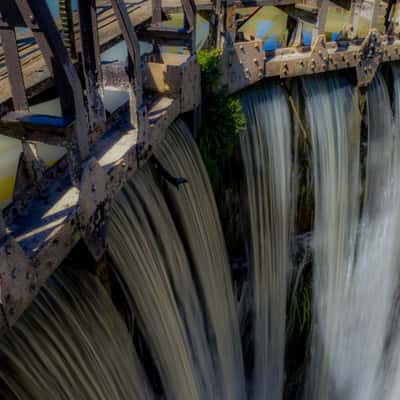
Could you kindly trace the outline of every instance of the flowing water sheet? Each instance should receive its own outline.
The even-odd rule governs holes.
[[[178,120],[172,127],[159,153],[159,159],[168,170],[175,175],[188,179],[188,184],[180,186],[179,190],[170,185],[165,185],[170,206],[174,213],[174,218],[179,228],[178,230],[187,248],[192,264],[194,278],[199,289],[206,315],[208,336],[215,370],[221,391],[220,395],[221,399],[240,400],[245,399],[245,387],[244,372],[237,310],[232,288],[232,283],[225,242],[211,185],[204,165],[196,145],[188,128],[182,121]]]
[[[205,319],[199,297],[196,290],[188,258],[166,203],[151,174],[149,166],[135,174],[134,179],[129,182],[114,204],[110,232],[110,251],[120,278],[127,290],[127,295],[132,312],[137,317],[152,355],[158,367],[165,393],[168,400],[195,400],[218,399],[218,380],[213,368],[212,358],[206,334]]]
[[[311,363],[306,399],[376,400],[385,398],[385,348],[389,330],[391,313],[398,276],[396,265],[399,226],[398,209],[399,198],[398,133],[394,131],[388,91],[382,76],[378,75],[368,90],[366,123],[368,127],[367,155],[365,159],[365,181],[363,186],[362,213],[359,219],[359,170],[357,106],[353,91],[346,82],[336,79],[322,81],[311,79],[304,82],[307,98],[307,107],[313,150],[315,195],[314,262],[313,297],[315,324],[312,340]]]
[[[21,318],[11,332],[0,340],[0,379],[1,397],[8,400],[149,400],[153,398],[143,371],[135,352],[130,335],[125,325],[104,289],[96,278],[88,274],[82,273],[73,275],[57,274],[40,293],[31,307]]]
[[[246,174],[251,232],[249,240],[251,257],[254,328],[254,376],[251,391],[253,400],[265,399],[281,400],[283,395],[287,291],[290,266],[290,237],[292,217],[291,206],[291,178],[292,170],[290,113],[286,95],[278,83],[255,89],[240,98],[247,118],[247,130],[240,141]]]

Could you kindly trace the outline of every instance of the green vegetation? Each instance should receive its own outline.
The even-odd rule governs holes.
[[[246,124],[246,120],[241,108],[240,100],[226,96],[224,88],[218,88],[218,84],[221,74],[220,69],[221,51],[216,49],[209,50],[201,50],[198,54],[198,58],[201,70],[202,82],[203,103],[202,116],[202,125],[200,134],[198,140],[198,144],[210,176],[214,189],[222,184],[223,173],[225,164],[232,156],[238,141],[239,136]]]
[[[308,335],[311,325],[311,278],[306,279],[302,278],[298,286],[294,295],[294,299],[293,303],[289,305],[289,332],[291,335],[296,334],[296,335],[305,333]]]

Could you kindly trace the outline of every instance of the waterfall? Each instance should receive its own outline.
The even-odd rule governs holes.
[[[233,297],[225,247],[209,183],[198,154],[182,123],[178,123],[166,139],[165,148],[159,149],[159,157],[172,174],[181,174],[190,181],[184,187],[167,189],[173,208],[172,214],[148,167],[139,172],[127,186],[117,200],[113,208],[110,236],[110,251],[115,262],[117,271],[125,285],[132,312],[135,312],[156,363],[160,370],[161,379],[167,398],[172,400],[221,399],[244,399],[244,382],[237,318]],[[177,225],[182,233],[182,238],[178,232]]]
[[[312,334],[311,364],[306,399],[330,399],[331,385],[334,378],[330,376],[335,363],[333,359],[337,356],[341,313],[345,311],[347,282],[354,261],[357,230],[358,226],[359,178],[359,147],[360,117],[357,106],[357,98],[351,87],[345,80],[332,78],[322,80],[310,78],[303,81],[306,105],[306,116],[311,138],[312,158],[314,181],[315,215],[313,238],[313,296],[314,330]]]
[[[389,95],[382,77],[378,74],[367,93],[367,111],[368,141],[361,217],[359,217],[359,154],[357,98],[348,84],[340,79],[318,80],[310,79],[304,80],[307,108],[307,117],[312,138],[315,200],[313,298],[315,320],[311,352],[311,362],[306,399],[372,400],[385,397],[385,348],[390,328],[390,321],[396,286],[398,282],[396,259],[398,255],[396,239],[400,228],[397,207],[399,200],[398,132],[394,131]]]
[[[290,238],[292,215],[290,210],[291,200],[291,129],[289,108],[286,96],[279,84],[274,83],[267,86],[255,89],[241,97],[243,108],[247,118],[247,130],[241,140],[241,146],[246,175],[251,233],[249,239],[251,258],[254,330],[254,365],[252,398],[256,400],[262,399],[281,400],[283,395],[287,291],[290,268]]]
[[[245,398],[245,392],[244,371],[237,311],[232,289],[232,283],[225,242],[211,185],[200,154],[190,132],[185,124],[179,120],[171,127],[171,131],[160,149],[159,158],[163,165],[175,174],[186,178],[189,183],[177,190],[169,185],[166,187],[170,204],[175,212],[175,221],[179,221],[179,231],[186,245],[193,267],[193,273],[201,293],[202,304],[206,311],[208,337],[211,337],[210,345],[218,381],[221,387],[223,399],[237,400]]]
[[[223,230],[207,173],[188,127],[180,119],[171,126],[164,141],[154,149],[154,158],[129,181],[113,203],[108,242],[114,288],[120,289],[112,298],[97,278],[87,272],[72,272],[64,266],[53,276],[15,326],[0,339],[0,398],[6,400],[148,400],[156,398],[135,345],[133,328],[127,326],[116,307],[123,306],[130,322],[134,320],[160,378],[164,400],[282,400],[287,397],[285,367],[286,339],[289,289],[294,280],[293,241],[297,197],[313,196],[314,215],[302,214],[302,227],[314,226],[311,240],[312,258],[312,320],[304,396],[304,400],[399,400],[400,390],[400,247],[400,66],[393,65],[393,113],[388,88],[380,72],[366,91],[366,111],[363,121],[359,108],[360,93],[345,78],[335,74],[303,78],[292,86],[297,105],[277,81],[260,85],[241,95],[242,108],[247,118],[247,128],[239,140],[245,173],[249,232],[246,239],[250,273],[251,330],[252,354],[244,367],[239,324],[238,301],[235,297]],[[297,187],[305,152],[312,179],[309,194]],[[299,378],[292,384],[290,365],[288,382],[297,389]],[[252,378],[246,388],[246,376]],[[174,181],[173,176],[186,179]]]
[[[137,357],[128,331],[113,305],[108,295],[96,278],[88,274],[81,273],[72,276],[58,273],[41,291],[28,311],[21,318],[13,329],[0,340],[0,378],[1,398],[12,400],[49,400],[62,399],[85,400],[148,400],[153,398],[142,369]]]
[[[163,386],[168,399],[189,399],[198,400],[207,398],[216,398],[216,382],[206,336],[202,311],[190,270],[190,264],[169,211],[162,195],[151,175],[149,168],[144,168],[128,184],[114,204],[110,232],[110,252],[117,267],[117,271],[126,287],[131,308],[138,318],[154,360],[159,368]]]
[[[396,242],[392,243],[391,253],[386,253],[386,270],[389,275],[386,286],[379,288],[379,292],[385,289],[389,291],[386,296],[386,301],[390,301],[392,305],[391,312],[388,316],[388,321],[385,327],[388,331],[387,336],[388,343],[385,343],[385,351],[386,359],[383,366],[384,379],[381,384],[386,388],[382,391],[381,398],[388,400],[395,400],[399,398],[400,394],[400,336],[399,332],[400,324],[400,309],[399,286],[400,281],[398,272],[399,264],[399,251],[396,252]],[[394,224],[398,224],[390,233],[396,236],[391,239],[395,241],[400,236],[399,227],[399,217],[398,202],[400,197],[398,185],[399,175],[400,137],[400,67],[397,63],[392,65],[393,77],[393,87],[394,85],[393,98],[394,119],[393,128],[394,136],[393,140],[392,155],[394,163],[393,170],[393,179],[388,186],[393,184],[394,196],[399,196],[393,199],[393,203],[397,201],[393,206],[395,211],[391,217]]]

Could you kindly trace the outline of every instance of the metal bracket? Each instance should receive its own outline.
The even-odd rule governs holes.
[[[326,39],[324,34],[317,36],[312,46],[311,51],[308,57],[299,59],[294,53],[293,59],[288,59],[281,63],[280,68],[280,77],[283,78],[300,75],[317,73],[326,71],[328,68],[328,51],[326,45]]]
[[[382,47],[382,39],[380,35],[376,29],[372,29],[364,40],[361,46],[359,53],[359,60],[356,68],[358,87],[364,87],[370,84],[374,77],[376,73],[382,58],[383,52]]]
[[[221,81],[222,86],[227,84],[232,92],[240,90],[252,84],[257,82],[263,78],[265,73],[265,53],[263,50],[263,44],[261,40],[257,39],[252,41],[236,43],[231,47],[225,48],[222,60],[222,69],[223,73]]]
[[[82,233],[84,241],[95,260],[99,260],[104,253],[106,246],[106,236],[110,204],[110,201],[107,188],[107,175],[95,158],[91,158],[86,164],[82,176],[79,201],[79,221],[80,229]]]
[[[11,327],[27,307],[38,290],[37,283],[38,277],[34,267],[17,242],[13,239],[9,239],[0,249],[0,327]]]

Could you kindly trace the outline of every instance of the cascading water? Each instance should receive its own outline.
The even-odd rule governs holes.
[[[366,175],[361,218],[359,220],[359,162],[358,145],[359,120],[355,96],[348,84],[335,78],[326,81],[304,80],[308,121],[312,138],[315,200],[313,295],[315,326],[312,339],[311,362],[306,399],[372,400],[385,398],[385,348],[390,328],[390,318],[398,276],[396,269],[397,246],[395,241],[400,229],[397,207],[399,200],[400,180],[398,162],[398,132],[393,131],[392,116],[388,92],[382,77],[378,74],[368,91],[367,102],[368,145],[365,171]]]
[[[148,400],[154,398],[147,383],[144,373],[137,357],[128,331],[106,292],[97,279],[90,275],[81,273],[73,276],[59,274],[52,278],[49,284],[43,288],[28,312],[24,314],[12,331],[0,340],[0,378],[1,398],[9,400],[53,400],[57,399],[90,400]]]
[[[200,159],[183,123],[178,123],[169,135],[160,156],[172,173],[181,174],[190,181],[185,187],[168,189],[170,199],[174,206],[175,217],[182,228],[182,238],[180,237],[169,209],[149,170],[141,171],[129,184],[114,206],[110,239],[110,250],[121,278],[126,285],[129,298],[145,333],[150,349],[159,368],[162,382],[168,399],[241,399],[245,397],[244,377],[236,311],[234,303],[225,247],[209,183]]]
[[[361,121],[357,92],[347,81],[336,76],[302,79],[302,86],[305,97],[305,119],[311,151],[315,210],[313,238],[313,318],[310,365],[307,375],[304,399],[309,400],[398,400],[400,393],[400,306],[398,261],[400,254],[397,243],[400,230],[400,67],[394,66],[394,120],[392,116],[388,88],[379,73],[368,90],[365,124],[368,129],[368,140],[364,152],[360,154]],[[140,170],[120,194],[113,206],[109,245],[115,271],[127,303],[132,318],[136,319],[160,378],[165,400],[245,400],[247,396],[236,300],[233,293],[227,252],[212,189],[199,154],[188,129],[182,121],[177,121],[155,153],[158,163]],[[90,400],[155,399],[134,346],[132,336],[98,279],[86,273],[72,274],[59,273],[52,278],[13,330],[0,340],[0,398],[8,400]],[[284,396],[286,323],[288,289],[292,274],[291,245],[297,188],[296,146],[291,136],[307,135],[298,115],[289,106],[287,94],[279,84],[274,82],[242,95],[241,99],[247,118],[247,130],[241,138],[241,150],[246,174],[250,235],[248,239],[251,272],[254,361],[251,384],[247,391],[254,400],[282,400]],[[162,179],[166,177],[164,168],[173,175],[186,178],[189,182],[177,188]]]
[[[280,400],[283,394],[287,291],[290,268],[290,237],[292,217],[291,210],[291,128],[289,108],[286,96],[282,88],[277,83],[251,91],[242,97],[243,109],[247,116],[247,131],[242,137],[241,146],[246,175],[251,230],[250,245],[252,276],[254,332],[254,368],[252,390],[252,398],[256,400],[265,399]]]
[[[188,128],[183,122],[178,120],[171,128],[170,132],[160,149],[159,159],[165,167],[176,175],[185,177],[190,183],[182,186],[177,190],[169,185],[166,186],[169,203],[174,212],[175,219],[191,260],[193,274],[199,290],[207,321],[206,329],[217,376],[222,392],[221,399],[241,400],[245,398],[245,389],[244,372],[238,319],[235,301],[232,289],[232,282],[224,238],[212,189],[206,170],[196,145]]]
[[[332,375],[332,358],[336,356],[338,349],[337,345],[339,325],[337,319],[341,316],[339,310],[346,305],[345,296],[347,284],[346,280],[354,262],[356,238],[358,223],[359,179],[359,146],[360,119],[355,93],[345,80],[330,78],[326,80],[312,79],[305,79],[303,83],[306,103],[306,116],[311,138],[312,158],[314,179],[315,215],[313,238],[313,257],[314,261],[313,276],[313,307],[315,326],[312,339],[311,363],[306,399],[330,399],[331,387],[333,380]]]
[[[160,371],[161,380],[168,399],[184,400],[188,399],[199,400],[209,398],[217,398],[217,386],[210,353],[208,347],[202,311],[190,270],[190,264],[164,199],[152,176],[149,168],[144,168],[128,184],[114,204],[110,232],[110,252],[117,268],[117,272],[127,290],[127,296],[133,313],[135,311],[153,357]]]

